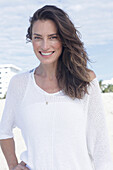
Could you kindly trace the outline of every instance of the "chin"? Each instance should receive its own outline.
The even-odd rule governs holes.
[[[58,58],[57,60],[46,59],[44,60],[40,60],[40,63],[45,64],[54,64],[58,62]]]

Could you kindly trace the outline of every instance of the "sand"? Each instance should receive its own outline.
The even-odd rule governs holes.
[[[110,148],[112,155],[113,158],[113,93],[107,93],[109,94],[105,93],[107,94],[102,94],[102,97],[105,111],[106,115],[106,120],[108,131],[109,138],[110,144]],[[18,158],[19,161],[19,157],[22,151],[24,151],[26,149],[23,139],[21,135],[21,133],[19,129],[15,128],[14,132],[14,136],[16,148],[16,154]],[[5,159],[2,152],[1,153],[1,148],[0,150],[0,170],[8,170],[8,167]],[[0,100],[0,119],[2,114],[2,113],[4,106],[5,100]]]

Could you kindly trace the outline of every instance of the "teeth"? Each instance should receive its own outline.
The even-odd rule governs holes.
[[[47,56],[52,54],[54,52],[46,53],[41,52],[42,55],[46,55]]]

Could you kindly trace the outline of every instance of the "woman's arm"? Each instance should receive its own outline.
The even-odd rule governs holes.
[[[95,80],[92,80],[89,87],[88,96],[88,103],[87,122],[87,144],[89,155],[90,156],[92,161],[95,168],[95,170],[113,170],[113,163],[110,150],[108,134],[107,129],[105,116],[104,107],[102,101],[101,91],[97,79],[93,79]]]
[[[0,141],[1,147],[7,162],[9,167],[9,170],[22,170],[20,169],[28,170],[25,163],[24,162],[18,163],[17,158],[15,152],[15,145],[13,137],[13,128],[17,127],[16,126],[15,117],[15,113],[17,113],[18,109],[18,107],[17,107],[20,103],[23,97],[25,88],[26,88],[25,83],[25,78],[27,79],[28,77],[24,75],[15,75],[10,81],[7,92],[6,98],[5,105],[2,117],[0,123]],[[23,79],[23,84],[22,82]],[[24,83],[24,87],[23,85]],[[27,80],[26,81],[27,83]]]
[[[15,152],[15,146],[14,139],[12,138],[8,138],[10,139],[6,139],[0,140],[0,142],[1,148],[6,159],[9,169],[10,170],[21,170],[21,169],[25,170],[29,170],[26,166],[26,162],[25,164],[22,160],[21,163],[18,163],[18,162]]]
[[[15,153],[15,146],[14,139],[12,138],[8,138],[10,139],[6,139],[0,140],[1,148],[6,159],[9,169],[11,169],[18,165],[18,161]]]

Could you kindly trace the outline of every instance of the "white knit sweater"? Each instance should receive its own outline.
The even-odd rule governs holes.
[[[11,81],[8,89],[5,107],[2,118],[0,126],[0,139],[12,138],[13,136],[12,130],[15,126],[21,129],[22,134],[27,148],[27,150],[21,154],[20,158],[24,161],[31,170],[94,170],[113,170],[113,164],[110,152],[105,118],[99,86],[96,78],[91,82],[88,88],[88,94],[85,95],[83,99],[72,99],[64,94],[63,91],[58,91],[60,92],[50,94],[41,89],[35,82],[34,75],[34,69],[31,71],[19,74],[13,77]]]

